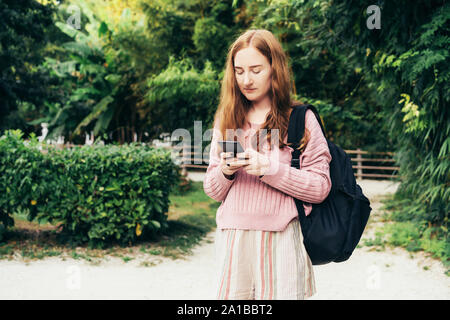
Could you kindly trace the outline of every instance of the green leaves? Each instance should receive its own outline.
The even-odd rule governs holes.
[[[150,221],[153,226],[157,229],[160,229],[161,228],[161,224],[157,221],[156,220],[152,220]]]
[[[108,146],[95,145],[76,148],[59,150],[48,147],[47,154],[40,153],[38,143],[32,147],[24,145],[20,131],[8,131],[6,135],[0,139],[0,189],[6,191],[0,195],[0,226],[10,226],[12,219],[8,216],[19,208],[29,212],[28,217],[30,221],[34,219],[47,220],[52,223],[61,223],[63,227],[63,234],[66,238],[81,242],[88,241],[92,244],[103,243],[114,240],[124,244],[137,240],[136,225],[140,223],[139,238],[159,232],[166,224],[169,201],[168,196],[179,178],[177,171],[168,151],[138,145]]]
[[[213,116],[211,106],[217,105],[217,98],[219,94],[219,82],[216,74],[210,63],[207,63],[202,71],[198,70],[194,67],[191,59],[178,60],[172,56],[166,69],[156,76],[149,77],[147,84],[148,88],[146,98],[151,107],[147,110],[148,114],[152,116],[152,120],[169,132],[179,128],[185,128],[188,130],[192,128],[195,120],[201,119],[207,123],[212,122]],[[177,112],[167,112],[167,110],[172,110],[176,108]],[[146,112],[143,116],[147,116]]]
[[[380,32],[364,28],[365,18],[361,13],[361,8],[368,6],[364,1],[340,1],[338,5],[332,2],[324,1],[330,3],[323,16],[325,22],[322,26],[318,25],[309,33],[316,44],[323,39],[331,37],[337,45],[326,46],[327,50],[339,48],[339,56],[344,53],[349,54],[344,63],[351,65],[356,61],[362,68],[363,80],[370,89],[366,92],[375,98],[371,104],[378,104],[378,112],[366,111],[371,115],[372,125],[376,126],[374,116],[383,121],[383,128],[388,128],[387,134],[383,135],[378,132],[374,135],[380,140],[392,140],[400,170],[401,184],[394,201],[399,205],[395,210],[395,215],[402,221],[414,221],[419,225],[427,224],[448,225],[448,215],[450,211],[449,175],[450,165],[449,151],[450,87],[449,39],[450,29],[450,6],[447,2],[438,0],[422,0],[413,2],[400,0],[394,2],[384,1],[382,9],[382,26]],[[359,29],[359,35],[354,34],[355,29]],[[371,100],[365,107],[370,108]],[[345,78],[339,75],[340,82]]]
[[[74,37],[80,32],[74,28],[70,27],[68,24],[61,22],[55,22],[55,25],[63,32],[67,35],[72,38],[76,38]]]
[[[405,123],[406,127],[405,133],[406,132],[423,130],[425,129],[424,122],[420,120],[420,116],[419,107],[410,100],[410,96],[407,94],[401,94],[402,98],[399,102],[399,104],[403,104],[402,112],[405,114],[402,120]]]
[[[80,134],[82,128],[88,125],[94,120],[98,118],[106,111],[109,104],[115,100],[109,95],[105,97],[101,100],[101,101],[94,106],[92,112],[86,117],[80,123],[75,130],[75,134]],[[102,129],[102,125],[107,125],[108,121],[105,121],[105,119],[102,119],[103,123],[95,128],[97,129],[95,133],[96,135],[101,127]],[[109,121],[111,118],[112,117],[109,117]]]
[[[143,52],[147,52],[144,44],[151,43],[143,37],[144,26],[137,27],[134,23],[128,23],[131,18],[131,12],[124,10],[124,17],[120,20],[121,28],[116,25],[111,25],[113,18],[103,16],[104,21],[99,18],[104,12],[98,14],[94,4],[86,1],[80,1],[81,16],[89,21],[84,22],[82,30],[77,30],[62,22],[55,22],[56,26],[72,39],[58,46],[58,54],[56,58],[47,58],[42,68],[52,74],[53,92],[58,94],[55,98],[58,102],[45,104],[46,110],[41,111],[46,117],[39,117],[50,123],[49,130],[49,138],[59,135],[64,135],[68,139],[78,143],[84,140],[84,134],[93,131],[95,136],[101,135],[105,137],[112,132],[116,135],[113,139],[118,140],[117,135],[122,133],[111,127],[112,120],[117,127],[134,128],[142,132],[141,127],[146,123],[138,116],[136,102],[142,100],[143,92],[141,92],[142,84],[137,85],[138,81],[143,81],[149,75],[145,69],[153,62],[144,60]],[[128,141],[133,140],[134,132],[129,134]],[[135,63],[135,59],[143,59],[139,63]]]
[[[107,34],[108,30],[109,31],[108,27],[106,23],[102,21],[100,24],[98,31],[98,34],[100,38],[103,35]]]

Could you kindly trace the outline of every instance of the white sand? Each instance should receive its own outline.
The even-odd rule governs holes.
[[[92,265],[84,260],[69,260],[63,261],[58,257],[25,263],[19,259],[11,261],[0,260],[0,299],[174,299],[214,299],[214,283],[215,271],[213,231],[193,251],[193,255],[183,260],[165,260],[153,267],[142,267],[138,258],[127,263],[120,259],[116,258],[103,262],[99,265]],[[314,266],[316,282],[318,293],[311,299],[450,299],[450,278],[444,274],[445,270],[439,261],[427,257],[422,253],[415,253],[414,258],[410,258],[410,253],[400,248],[390,249],[381,252],[371,251],[369,247],[357,248],[350,260],[338,264],[334,263],[322,266]],[[359,181],[367,197],[372,198],[386,192],[394,192],[396,187],[385,182]]]

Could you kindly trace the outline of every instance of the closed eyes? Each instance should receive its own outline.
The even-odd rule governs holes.
[[[262,70],[254,71],[253,69],[253,73],[256,74],[260,73],[261,71]],[[240,72],[236,71],[236,74],[241,75],[245,72]]]

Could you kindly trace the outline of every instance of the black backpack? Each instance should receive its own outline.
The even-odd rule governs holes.
[[[338,146],[326,139],[329,148],[332,159],[330,163],[330,174],[332,186],[328,196],[321,204],[312,204],[312,210],[309,215],[305,216],[303,201],[294,198],[297,208],[306,250],[314,266],[331,262],[341,262],[348,259],[357,245],[365,228],[371,211],[370,202],[364,195],[361,188],[356,182],[349,156]],[[304,133],[305,125],[305,116],[307,109],[312,109],[320,125],[325,138],[326,136],[320,116],[314,106],[310,105],[293,106],[289,122],[287,142],[292,143],[294,150],[292,154],[291,166],[300,169],[300,151],[296,149]]]

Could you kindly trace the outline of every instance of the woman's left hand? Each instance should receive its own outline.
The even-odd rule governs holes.
[[[253,149],[249,148],[242,153],[238,153],[237,156],[239,158],[248,158],[248,165],[244,166],[243,168],[247,173],[252,175],[259,176],[264,175],[270,167],[270,161],[268,157],[260,153]]]

